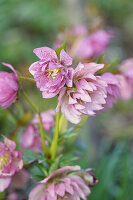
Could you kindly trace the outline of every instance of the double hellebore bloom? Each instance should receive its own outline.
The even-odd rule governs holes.
[[[18,89],[18,83],[16,71],[15,72],[14,68],[9,64],[4,63],[2,64],[10,68],[13,72],[11,73],[1,71],[0,74],[0,106],[4,109],[8,108],[11,104],[15,101]]]
[[[78,36],[77,38],[71,46],[70,55],[73,55],[71,56],[76,57],[77,60],[82,60],[90,58],[98,55],[104,52],[107,47],[109,43],[110,38],[112,35],[112,34],[106,31],[102,30],[99,30],[95,32],[89,35],[90,34],[82,35]]]
[[[120,95],[119,82],[117,77],[111,73],[109,72],[107,72],[103,74],[102,77],[102,78],[107,84],[108,85],[106,89],[107,90],[107,94],[106,103],[104,106],[104,108],[112,108],[113,104],[114,103],[116,102]]]
[[[82,175],[80,173],[76,172],[76,170],[80,170],[80,166],[66,166],[55,171],[49,176],[37,184],[37,186],[31,191],[29,196],[29,200],[42,200],[40,199],[47,200],[78,200],[81,198],[84,200],[86,200],[86,195],[87,197],[90,193],[90,186],[92,186],[96,184],[97,182],[93,174],[90,173],[90,174],[86,172],[87,173],[87,177],[84,172]],[[87,183],[86,181],[87,179]]]
[[[34,133],[39,133],[39,120],[38,115],[35,115],[33,119],[30,123],[26,128],[23,134],[22,133],[21,143],[22,147],[27,148],[29,148],[35,152],[39,152],[41,150],[42,146],[42,144],[40,136],[39,136]],[[45,112],[43,112],[41,113],[41,117],[43,125],[43,128],[49,133],[50,133],[50,129],[54,126],[54,120],[53,116],[55,115],[55,110],[49,110]]]
[[[126,78],[129,83],[133,86],[133,58],[129,58],[127,59],[120,64],[119,69]]]
[[[107,85],[105,81],[99,76],[93,74],[98,71],[105,66],[102,64],[91,63],[83,64],[79,63],[74,72],[74,75],[73,80],[74,84],[73,88],[69,88],[65,87],[61,89],[58,99],[59,101],[57,108],[57,112],[59,108],[61,105],[61,110],[67,120],[75,124],[79,123],[80,119],[81,121],[81,116],[84,114],[91,116],[95,115],[96,112],[104,108],[103,107],[102,105],[106,103],[105,98],[107,97],[106,92],[106,87]]]
[[[57,95],[62,87],[66,84],[69,87],[73,86],[72,85],[73,68],[63,68],[72,64],[72,58],[62,49],[60,53],[60,59],[58,59],[58,58],[55,51],[53,49],[46,47],[40,47],[42,48],[37,48],[32,51],[38,56],[40,60],[32,64],[29,69],[30,73],[33,75],[36,82],[37,87],[42,91],[42,94],[43,98],[51,98]]]
[[[121,63],[119,67],[119,71],[121,72],[121,75],[118,75],[119,81],[120,79],[120,84],[121,98],[124,100],[129,100],[131,97],[133,93],[133,58],[128,58],[130,59],[127,59]]]
[[[15,142],[11,140],[7,139],[9,138],[4,137],[4,143],[0,142],[0,192],[4,191],[9,185],[11,181],[12,176],[23,167],[23,163],[22,156],[21,152],[15,150],[16,146]]]

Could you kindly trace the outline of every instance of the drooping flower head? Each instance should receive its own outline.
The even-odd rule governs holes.
[[[110,40],[111,35],[110,33],[103,30],[99,30],[95,32],[90,35],[89,35],[86,37],[82,38],[82,39],[79,43],[77,47],[77,49],[75,49],[75,53],[76,57],[79,57],[81,59],[86,59],[97,55],[103,53],[103,52],[107,47],[109,43],[109,38]]]
[[[35,152],[39,152],[42,148],[42,144],[40,136],[35,134],[35,133],[39,133],[39,120],[38,115],[35,115],[33,119],[30,123],[26,128],[23,134],[22,133],[21,143],[22,147],[27,148],[29,148]],[[55,122],[54,121],[55,110],[49,110],[45,112],[42,112],[41,115],[41,120],[42,118],[43,128],[49,133],[50,133],[50,129],[54,126]]]
[[[66,87],[62,88],[58,98],[59,102],[58,106],[57,107],[57,112],[59,108],[61,105],[61,110],[63,114],[66,118],[69,121],[75,124],[79,123],[80,119],[81,121],[81,116],[84,114],[91,116],[95,115],[96,111],[103,109],[102,105],[106,103],[105,98],[107,97],[106,92],[106,88],[107,84],[106,83],[102,78],[102,77],[94,75],[99,70],[105,66],[102,64],[91,63],[83,64],[79,63],[74,72],[74,77],[73,82],[74,80],[74,87],[72,88],[68,88]]]
[[[125,91],[123,93],[122,90],[121,91],[121,95],[123,100],[129,100],[131,97],[133,93],[133,58],[129,58],[125,60],[120,64],[119,69],[121,73],[121,76],[119,76],[121,83],[121,89],[122,89]],[[123,79],[122,77],[123,75]],[[127,88],[129,89],[126,89]]]
[[[16,146],[15,142],[11,140],[7,139],[9,138],[4,137],[4,143],[0,142],[0,192],[4,191],[8,186],[10,184],[11,178],[15,173],[21,169],[22,169],[23,165],[22,155],[20,151],[17,151],[15,150]]]
[[[102,77],[102,78],[107,84],[108,85],[106,89],[107,91],[107,93],[106,104],[104,104],[104,108],[112,108],[113,104],[114,103],[115,103],[120,96],[119,80],[118,80],[117,76],[112,74],[113,73],[107,72],[103,74]]]
[[[122,73],[128,80],[133,86],[133,58],[129,58],[125,60],[120,64],[119,69]]]
[[[131,98],[132,94],[132,91],[133,89],[131,85],[127,79],[124,75],[119,74],[117,75],[116,76],[119,81],[120,96],[120,99],[125,100],[123,101],[127,101]]]
[[[5,63],[2,64],[4,65],[11,69],[14,72],[10,73],[1,71],[0,74],[0,106],[4,109],[5,109],[11,106],[11,104],[15,101],[18,89],[18,81],[16,72],[13,67],[9,64]]]
[[[40,60],[32,64],[29,69],[30,73],[33,75],[36,82],[37,86],[42,92],[43,98],[51,98],[57,95],[62,87],[66,84],[69,87],[73,86],[72,85],[72,83],[73,69],[69,67],[70,68],[63,68],[72,64],[72,58],[62,49],[60,53],[60,61],[58,58],[56,53],[53,49],[46,47],[40,47],[42,48],[37,48],[32,51],[40,58]]]
[[[98,30],[90,34],[87,27],[84,25],[79,25],[71,29],[67,29],[63,32],[59,34],[57,39],[54,45],[54,48],[60,47],[61,43],[65,40],[67,40],[67,50],[70,56],[71,56],[80,62],[91,58],[100,54],[104,52],[108,46],[110,39],[113,35],[111,32],[103,30]]]
[[[30,192],[29,196],[29,200],[39,200],[43,199],[52,200],[64,200],[62,199],[69,200],[74,200],[72,199],[78,200],[81,198],[84,200],[86,200],[86,195],[87,197],[90,193],[91,192],[89,187],[91,184],[91,186],[95,184],[96,183],[92,177],[92,174],[87,174],[89,181],[89,185],[87,179],[87,184],[85,181],[76,170],[80,170],[80,166],[65,166],[67,167],[63,167],[55,171],[49,176],[37,184],[37,186]]]

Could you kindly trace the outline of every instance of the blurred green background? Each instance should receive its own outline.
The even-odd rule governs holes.
[[[82,24],[86,24],[88,27],[95,22],[96,19],[102,19],[104,22],[104,28],[114,32],[114,36],[108,49],[105,54],[105,57],[108,62],[119,62],[124,59],[133,56],[133,1],[131,0],[58,0],[37,0],[31,1],[25,0],[21,1],[17,0],[0,0],[0,62],[6,62],[11,64],[24,75],[29,75],[28,68],[33,61],[34,63],[37,59],[32,50],[37,47],[46,46],[52,47],[58,33],[66,27]],[[96,172],[99,182],[92,190],[92,194],[87,198],[90,200],[133,200],[133,158],[133,100],[129,102],[123,102],[119,101],[112,110],[89,119],[83,131],[81,131],[80,137],[75,143],[78,153],[80,152],[81,159],[76,163],[80,164],[83,168],[87,168],[91,167],[96,168]],[[25,111],[29,108],[27,104],[22,98],[19,104],[14,105],[8,110],[4,110],[0,109],[0,133],[8,135],[9,133],[13,131],[16,123],[11,114],[11,113],[18,118],[22,115],[23,111],[21,107],[23,103]],[[32,98],[33,102],[37,104],[41,110],[45,110],[49,108],[55,108],[56,104],[56,99],[47,100],[41,99],[41,93],[33,86],[24,82],[24,86],[28,95]],[[4,68],[0,65],[0,71]]]

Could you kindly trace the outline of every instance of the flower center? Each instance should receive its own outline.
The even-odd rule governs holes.
[[[1,156],[0,157],[0,170],[1,170],[8,164],[9,160],[9,154],[7,153]]]
[[[48,70],[48,77],[50,77],[54,79],[55,77],[56,79],[57,74],[61,72],[61,69],[59,68],[55,68],[57,69],[51,69],[53,70],[48,69],[47,72]]]

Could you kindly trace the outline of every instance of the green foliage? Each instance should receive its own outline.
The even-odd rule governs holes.
[[[61,46],[62,47],[58,48],[55,50],[58,58],[60,61],[60,53],[63,48],[66,52],[66,41],[64,41]]]

